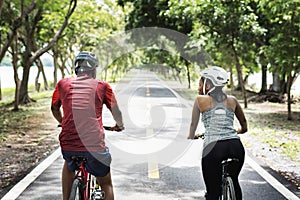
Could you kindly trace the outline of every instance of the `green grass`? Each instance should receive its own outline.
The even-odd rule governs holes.
[[[19,111],[13,111],[12,99],[6,100],[1,102],[0,107],[0,113],[1,111],[0,120],[0,141],[7,141],[7,134],[22,134],[33,127],[30,121],[33,117],[37,117],[50,108],[51,99],[52,91],[44,91],[39,93],[35,92],[32,92],[28,95],[32,98],[37,101],[24,105],[19,105]],[[15,92],[11,90],[10,92],[6,93],[7,96]]]
[[[300,109],[298,104],[293,105],[293,120],[287,120],[287,111],[278,111],[277,109],[286,106],[281,104],[271,104],[270,102],[271,107],[275,109],[267,112],[260,112],[260,110],[253,111],[252,109],[246,109],[245,112],[248,120],[249,126],[249,133],[254,136],[259,138],[260,141],[267,144],[272,148],[276,149],[282,154],[288,157],[294,161],[300,162],[300,145],[299,147],[300,139]]]

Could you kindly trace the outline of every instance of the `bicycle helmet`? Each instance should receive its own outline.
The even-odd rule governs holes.
[[[212,92],[215,88],[216,87],[224,87],[228,82],[228,74],[223,68],[215,66],[212,66],[212,67],[205,69],[202,73],[202,77],[204,77],[204,83],[203,92],[205,95],[205,89],[206,79],[209,79],[212,83],[215,86],[209,90],[208,93]]]
[[[74,64],[75,66],[75,74],[86,72],[92,71],[94,69],[98,66],[98,60],[95,54],[88,52],[83,51],[85,52],[80,52],[76,57]]]

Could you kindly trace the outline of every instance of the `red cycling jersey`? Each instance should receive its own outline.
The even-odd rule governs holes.
[[[103,104],[105,104],[110,111],[117,103],[112,89],[108,83],[104,81],[98,81],[86,75],[74,78],[64,78],[58,82],[52,97],[52,104],[63,108],[62,130],[59,136],[60,145],[63,150],[76,151],[89,151],[96,152],[105,150],[104,131],[102,121],[102,116]]]

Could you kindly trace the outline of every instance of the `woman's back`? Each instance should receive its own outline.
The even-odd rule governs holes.
[[[198,105],[202,114],[202,121],[204,125],[205,129],[205,133],[204,146],[208,145],[209,143],[216,142],[221,140],[234,139],[239,139],[239,138],[233,125],[234,117],[234,111],[236,106],[235,102],[235,98],[231,96],[227,98],[222,102],[217,102],[211,97],[207,95],[201,95],[197,97]]]

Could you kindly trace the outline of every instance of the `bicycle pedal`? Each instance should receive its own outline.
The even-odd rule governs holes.
[[[104,199],[104,191],[100,190],[101,189],[96,189],[93,193],[92,197],[94,197],[91,199],[98,200]]]

